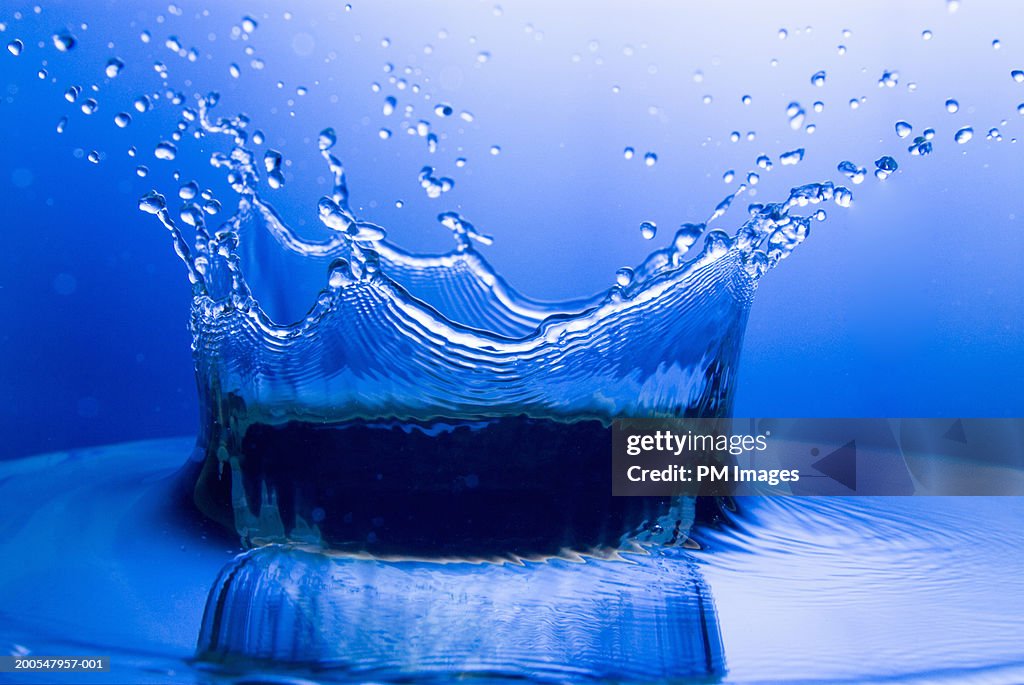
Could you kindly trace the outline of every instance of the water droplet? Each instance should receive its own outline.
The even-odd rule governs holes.
[[[244,32],[250,34],[254,32],[258,26],[258,22],[249,16],[244,16],[241,22],[241,27]]]
[[[336,143],[337,139],[336,134],[333,128],[328,127],[324,129],[319,133],[318,140],[318,147],[320,151],[326,151],[332,148]]]
[[[780,40],[785,40],[788,36],[788,32],[785,28],[781,28],[778,32],[778,36]]]
[[[491,56],[489,52],[484,51],[477,54],[476,59],[477,63],[482,64],[488,62]]]
[[[826,72],[823,70],[821,70],[812,75],[811,80],[812,85],[819,87],[824,87],[826,80]]]
[[[149,171],[147,167],[143,165],[136,166],[136,173],[139,177],[143,178],[147,176]]]
[[[954,140],[959,144],[964,144],[970,141],[974,136],[973,128],[968,126],[960,129],[954,134]]]
[[[108,60],[105,69],[105,73],[108,78],[114,78],[119,75],[119,74],[124,67],[124,63],[118,58],[112,58]]]
[[[653,222],[645,221],[640,224],[641,235],[646,240],[651,240],[656,236],[657,230],[656,224]]]
[[[1017,106],[1017,111],[1019,115],[1024,116],[1024,103],[1022,103]]]
[[[648,167],[653,167],[657,163],[658,159],[657,153],[650,152],[646,152],[644,156],[644,164]]]
[[[199,191],[198,185],[195,181],[191,181],[180,186],[178,194],[181,199],[188,200],[192,200],[197,196]]]
[[[1011,73],[1013,80],[1018,83],[1024,83],[1024,70],[1013,70]]]
[[[892,88],[897,85],[899,76],[898,72],[885,70],[878,81],[879,87],[885,87]]]
[[[945,107],[948,113],[956,113],[959,109],[959,103],[954,99],[947,99],[945,102]]]
[[[144,30],[139,37],[141,42],[146,43],[151,42],[152,36],[148,30]]]
[[[464,158],[460,157],[455,160],[455,163],[456,167],[461,168],[466,166],[467,160]]]
[[[229,67],[229,72],[230,76],[236,79],[239,78],[241,73],[238,64],[232,63]]]
[[[617,270],[615,275],[617,284],[622,287],[628,287],[632,282],[634,278],[634,270],[628,267],[624,267]]]
[[[121,112],[116,115],[114,119],[115,124],[120,128],[124,128],[128,126],[131,122],[131,116],[126,112]]]
[[[905,121],[901,120],[896,122],[895,126],[895,130],[899,138],[905,138],[911,134],[913,130],[912,125]]]
[[[931,40],[933,36],[933,32],[930,30],[924,30],[921,35],[922,39],[926,41],[927,41]]]
[[[139,209],[144,212],[155,215],[162,211],[166,208],[166,202],[164,196],[155,191],[151,191],[139,199]]]
[[[749,172],[746,178],[747,184],[751,186],[758,184],[760,180],[760,176],[755,172]]]
[[[797,149],[783,153],[780,157],[781,164],[786,165],[794,165],[802,161],[805,153],[804,148],[799,148]]]
[[[991,45],[994,50],[998,50],[1001,49],[1001,41],[998,39],[993,39],[991,43]]]
[[[64,132],[68,121],[68,117],[64,116],[58,122],[56,126],[56,132],[60,134]]]
[[[629,160],[633,158],[635,154],[635,151],[633,147],[626,147],[624,150],[623,155],[626,160]]]
[[[752,102],[752,97],[749,95],[743,95],[741,99],[742,104],[746,105],[750,105]]]
[[[142,95],[135,99],[133,104],[136,111],[142,113],[147,111],[152,108],[152,104],[150,98],[146,95]]]
[[[845,55],[847,51],[847,46],[841,44],[837,46],[837,52],[840,56]]]
[[[837,167],[837,169],[845,175],[855,184],[859,184],[863,182],[867,173],[865,168],[858,167],[853,163],[849,161],[841,161]]]
[[[805,111],[798,102],[790,102],[786,110],[787,115],[791,129],[798,130],[802,127],[805,119]]]
[[[770,170],[772,167],[772,163],[770,159],[767,155],[762,154],[756,158],[756,163],[758,167],[764,170]]]
[[[168,161],[174,160],[177,153],[177,148],[172,142],[162,141],[155,146],[154,154],[157,159]]]
[[[7,46],[8,51],[14,56],[18,56],[22,53],[24,46],[23,41],[16,39],[9,42]]]
[[[72,85],[68,88],[65,93],[65,100],[70,103],[74,103],[78,97],[81,92],[81,87]]]
[[[850,207],[853,199],[853,192],[842,186],[840,186],[835,188],[833,199],[838,206],[845,207]]]
[[[389,116],[393,114],[396,106],[396,100],[393,96],[389,96],[385,98],[383,106],[382,111],[385,116]]]
[[[252,142],[256,145],[261,145],[264,143],[265,137],[264,133],[260,130],[255,130],[252,137]]]
[[[387,140],[391,137],[392,133],[389,129],[385,128],[381,128],[378,132],[378,137],[383,140]]]
[[[81,110],[84,114],[89,115],[94,114],[98,109],[98,102],[94,99],[90,98],[83,102],[81,106]]]
[[[449,105],[444,103],[440,103],[434,107],[434,113],[438,116],[444,118],[451,116],[454,112],[453,108]]]
[[[56,49],[61,52],[66,52],[72,50],[77,43],[75,37],[69,33],[63,32],[52,35],[53,43]]]
[[[490,147],[489,151],[492,156],[496,156],[500,154],[502,150],[500,146],[495,145]]]
[[[735,174],[734,170],[727,170],[723,175],[723,181],[727,184],[731,183],[735,179]]]

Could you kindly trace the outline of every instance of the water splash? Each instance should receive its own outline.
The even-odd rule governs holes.
[[[851,192],[828,182],[798,186],[782,202],[751,205],[751,215],[734,233],[683,226],[668,246],[654,250],[643,263],[615,275],[609,290],[581,300],[548,304],[528,298],[509,286],[473,246],[491,241],[462,216],[446,211],[438,219],[456,238],[454,251],[437,255],[414,255],[386,241],[384,228],[360,219],[349,205],[344,165],[332,152],[338,138],[332,128],[321,131],[316,144],[333,177],[333,190],[317,203],[324,237],[309,240],[297,234],[257,190],[264,171],[271,188],[281,163],[275,152],[260,171],[248,146],[246,117],[214,118],[215,94],[200,99],[196,118],[204,131],[231,139],[232,151],[211,156],[238,194],[237,210],[217,231],[207,229],[204,214],[187,201],[176,220],[160,193],[149,193],[139,204],[167,227],[195,291],[192,324],[196,366],[206,418],[201,440],[203,472],[231,474],[231,491],[218,495],[218,486],[199,487],[206,509],[221,519],[226,506],[233,525],[247,541],[314,540],[327,545],[374,549],[396,542],[346,528],[330,497],[304,494],[278,472],[255,469],[253,447],[290,425],[332,425],[354,437],[370,421],[376,434],[396,439],[394,420],[433,435],[443,423],[453,435],[501,436],[509,417],[526,417],[533,431],[550,432],[545,422],[588,422],[591,440],[604,440],[600,427],[616,416],[722,415],[731,407],[734,371],[746,316],[759,279],[804,241],[816,216],[800,214],[802,208],[829,201],[848,206]],[[241,266],[251,231],[267,232],[280,247],[324,268],[323,288],[303,318],[290,324],[274,321],[254,293],[268,284],[250,281]],[[427,192],[443,193],[444,182],[427,166],[419,176]],[[585,536],[574,544],[585,547],[622,542]],[[628,519],[617,533],[629,538],[639,519]],[[712,214],[712,221],[725,214],[732,195]],[[185,237],[178,220],[195,230],[194,241]],[[260,430],[270,430],[259,442],[251,438]],[[656,238],[652,221],[643,237]],[[690,248],[703,233],[702,250]]]

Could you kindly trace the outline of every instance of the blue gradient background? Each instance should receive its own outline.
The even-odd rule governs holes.
[[[845,184],[835,165],[846,158],[869,168],[884,153],[900,161],[900,174],[856,186],[853,208],[828,207],[829,217],[782,267],[765,277],[754,305],[743,350],[735,414],[769,416],[1020,416],[1024,407],[1024,287],[1020,143],[1024,87],[1008,75],[1024,64],[1024,25],[1016,2],[968,0],[952,15],[943,0],[918,0],[899,3],[735,2],[546,3],[432,2],[316,3],[180,3],[181,17],[155,2],[51,2],[36,16],[29,2],[0,5],[3,44],[18,36],[28,43],[20,58],[0,52],[0,201],[7,248],[0,253],[0,399],[4,457],[140,438],[191,434],[197,423],[188,330],[189,287],[164,229],[136,209],[138,196],[155,187],[169,192],[174,169],[231,199],[208,159],[221,141],[184,141],[175,163],[154,160],[152,146],[175,125],[175,109],[164,103],[120,131],[111,121],[138,94],[158,87],[153,61],[169,65],[172,87],[186,92],[220,90],[224,112],[245,111],[289,161],[286,188],[267,197],[297,226],[316,223],[316,201],[329,187],[314,141],[321,127],[336,127],[356,210],[388,228],[393,241],[416,249],[447,250],[452,242],[433,217],[454,208],[498,241],[484,253],[522,292],[556,299],[606,288],[618,267],[638,262],[684,221],[702,221],[728,191],[721,174],[751,170],[757,154],[768,153],[777,165],[717,226],[734,230],[750,201],[779,201],[794,184],[828,179]],[[385,94],[409,103],[444,136],[435,155],[380,110]],[[420,70],[409,77],[434,98],[475,114],[473,123],[437,119],[421,95],[389,87],[382,66]],[[892,129],[898,118],[938,131],[931,157],[911,157]],[[69,84],[101,84],[100,112],[88,118],[62,98]],[[427,163],[457,183],[441,200],[428,200],[415,177]],[[784,108],[799,100],[817,132],[790,131]],[[48,36],[67,24],[80,41],[72,53],[56,53]],[[249,41],[232,40],[230,29],[247,13],[261,22]],[[170,34],[203,55],[194,65],[163,47]],[[782,168],[777,155],[798,146],[808,149],[802,164]],[[114,55],[126,62],[124,73],[107,84],[102,67]],[[900,71],[898,87],[879,90],[876,82],[884,69]],[[951,134],[965,124],[976,128],[973,142],[958,147]],[[662,229],[654,243],[642,240],[638,226],[648,219]],[[246,43],[267,63],[263,71],[250,69]],[[728,142],[732,130],[758,132],[756,141]],[[659,154],[658,165],[647,169],[639,159],[647,149]],[[808,82],[819,68],[829,72],[824,89]],[[947,114],[942,104],[950,96],[960,100],[960,113]],[[99,166],[83,159],[92,148],[105,155]],[[993,125],[1002,131],[1002,142],[984,140]],[[152,169],[148,179],[133,174],[139,161]],[[70,121],[64,136],[53,131],[64,114]],[[56,83],[35,76],[43,61]],[[231,62],[242,64],[241,79],[228,77]],[[854,112],[846,103],[863,95],[868,100]],[[382,125],[395,131],[387,142],[376,135]],[[625,146],[635,147],[639,158],[623,160]],[[154,34],[148,46],[137,38],[145,28]],[[810,110],[817,98],[827,106],[819,115]]]

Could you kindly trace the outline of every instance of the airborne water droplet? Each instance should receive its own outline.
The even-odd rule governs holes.
[[[652,167],[658,162],[658,155],[652,152],[647,152],[644,156],[644,162],[647,167]]]
[[[249,16],[245,16],[242,20],[241,25],[242,30],[246,33],[249,34],[254,32],[258,26],[258,22]]]
[[[963,127],[954,134],[954,140],[959,144],[964,144],[970,141],[973,137],[973,127]]]
[[[336,143],[336,134],[333,128],[328,127],[324,129],[319,133],[318,140],[318,147],[320,151],[325,151],[331,149]]]
[[[14,39],[8,43],[7,48],[10,53],[15,56],[19,56],[24,48],[24,45],[22,41],[18,39]]]
[[[131,115],[125,112],[121,112],[116,115],[114,119],[115,124],[120,128],[124,128],[128,126],[131,122]]]
[[[229,67],[229,72],[230,76],[236,79],[240,77],[241,73],[238,64],[232,63]]]
[[[147,111],[152,108],[151,99],[146,95],[142,95],[135,99],[133,104],[136,111],[143,113]]]
[[[105,73],[108,78],[114,78],[119,75],[125,64],[118,58],[111,58],[107,63],[105,69]]]
[[[947,99],[945,102],[945,107],[948,113],[956,113],[959,109],[959,103],[954,99]]]
[[[396,104],[396,100],[393,96],[389,96],[385,98],[385,99],[382,111],[385,116],[389,116],[393,114]]]
[[[58,122],[56,126],[56,132],[60,134],[64,132],[66,125],[68,121],[68,117],[64,116]]]
[[[616,281],[619,286],[626,287],[632,283],[634,276],[634,270],[628,267],[624,267],[616,270]]]
[[[783,153],[780,157],[781,164],[786,165],[794,165],[799,163],[803,159],[805,152],[804,148],[798,148],[798,149]]]
[[[905,138],[910,135],[913,129],[912,125],[905,121],[900,121],[896,122],[895,126],[895,130],[899,138]]]
[[[449,105],[444,103],[440,103],[434,107],[434,113],[438,116],[444,118],[449,117],[454,112],[453,108]]]
[[[819,87],[824,87],[826,80],[826,72],[823,70],[821,70],[812,75],[811,80],[812,85]]]
[[[863,182],[867,173],[865,168],[858,167],[853,163],[849,161],[841,161],[838,166],[837,169],[845,175],[855,184],[859,184]]]
[[[645,221],[640,224],[641,235],[646,240],[651,240],[656,236],[657,230],[656,224],[653,222]]]
[[[151,191],[139,199],[139,209],[144,212],[151,214],[157,214],[166,208],[166,204],[164,196],[155,191]]]
[[[491,147],[489,151],[492,156],[496,156],[500,154],[501,152],[501,147],[496,145]]]
[[[174,160],[177,152],[176,146],[172,143],[165,141],[161,141],[155,146],[154,155],[157,159],[168,161]]]
[[[53,35],[52,40],[56,49],[61,52],[67,52],[74,48],[77,42],[73,35],[66,33],[59,33]]]
[[[81,105],[81,109],[84,114],[89,115],[94,114],[98,109],[98,103],[95,99],[89,98]]]
[[[635,151],[633,147],[626,147],[623,153],[624,159],[629,160],[633,158],[635,154]]]

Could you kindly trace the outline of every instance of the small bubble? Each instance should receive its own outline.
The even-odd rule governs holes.
[[[948,113],[956,113],[959,109],[959,103],[954,99],[947,99],[945,102],[945,108]]]
[[[959,144],[964,144],[968,142],[973,138],[974,133],[972,127],[963,127],[954,134],[954,141]]]
[[[646,240],[651,240],[657,235],[657,228],[654,222],[645,221],[640,224],[641,235]]]
[[[658,155],[652,152],[647,152],[644,156],[644,162],[645,166],[649,167],[653,167],[657,163],[658,159]]]

